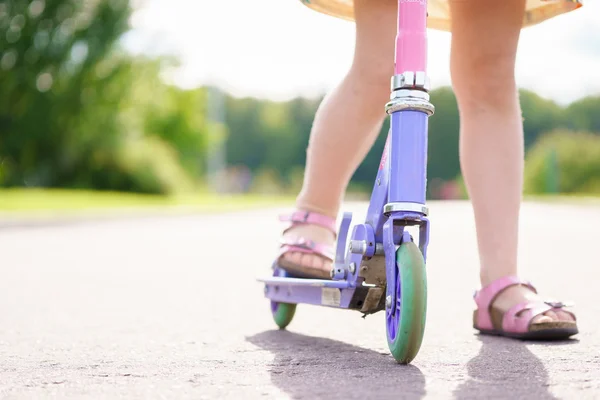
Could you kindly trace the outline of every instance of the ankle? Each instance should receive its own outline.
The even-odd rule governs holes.
[[[480,278],[481,286],[484,287],[488,285],[497,280],[507,276],[518,276],[516,268],[512,269],[508,269],[504,268],[505,269],[480,269]]]
[[[320,207],[312,203],[306,201],[302,198],[301,194],[296,201],[296,206],[297,210],[306,211],[319,214],[331,218],[335,220],[337,217],[339,207]]]

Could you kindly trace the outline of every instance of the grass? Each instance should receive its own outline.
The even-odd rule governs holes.
[[[6,189],[0,190],[0,212],[7,213],[64,212],[84,212],[96,210],[135,209],[152,209],[189,208],[200,211],[207,211],[211,212],[262,207],[284,206],[292,203],[291,198],[284,196],[248,195],[220,195],[205,193],[201,193],[171,197],[167,196],[114,192],[104,192],[81,190],[44,189]]]
[[[524,201],[535,202],[550,203],[559,204],[590,205],[600,205],[600,196],[597,195],[595,196],[587,194],[559,194],[555,195],[551,194],[546,194],[542,195],[528,195],[524,196]]]
[[[161,209],[179,209],[184,208],[196,211],[209,212],[229,211],[239,209],[293,206],[293,197],[286,195],[273,196],[263,195],[218,195],[205,192],[179,196],[165,196],[115,192],[103,192],[83,190],[51,189],[33,189],[18,188],[14,189],[0,189],[0,214],[76,213],[83,213],[93,211]],[[600,204],[600,197],[577,195],[538,195],[525,197],[526,201],[568,204],[585,204],[596,205]],[[368,195],[362,196],[353,195],[351,199],[368,201]]]

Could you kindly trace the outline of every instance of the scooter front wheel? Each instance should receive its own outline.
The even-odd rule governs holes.
[[[427,283],[424,257],[416,244],[411,241],[400,245],[396,252],[396,258],[397,278],[395,283],[396,303],[392,312],[392,306],[386,308],[386,322],[388,346],[395,360],[402,364],[408,364],[415,358],[421,346],[425,327],[427,303]]]

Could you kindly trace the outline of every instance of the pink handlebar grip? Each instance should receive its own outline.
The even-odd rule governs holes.
[[[406,71],[422,71],[426,72],[427,60],[427,0],[398,0],[398,19],[395,55],[395,74],[400,74]]]

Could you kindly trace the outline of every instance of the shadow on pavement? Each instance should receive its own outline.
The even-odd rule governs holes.
[[[425,377],[417,367],[412,365],[398,365],[388,353],[380,353],[333,340],[303,335],[287,331],[272,330],[260,333],[245,339],[251,343],[274,354],[274,359],[270,367],[271,380],[277,387],[294,399],[335,398],[343,399],[358,398],[362,399],[373,398],[422,399],[425,395]]]
[[[460,385],[454,393],[454,399],[526,399],[546,400],[557,399],[549,391],[548,374],[541,360],[536,357],[526,346],[533,342],[523,342],[511,339],[497,337],[477,336],[482,343],[479,353],[467,363],[467,368],[469,377],[467,381]],[[542,344],[545,346],[560,345],[578,343],[574,339],[569,341]]]

